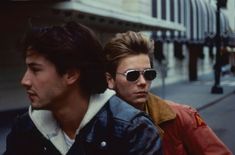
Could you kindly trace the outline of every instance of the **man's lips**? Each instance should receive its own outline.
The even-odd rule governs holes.
[[[140,92],[135,92],[134,94],[139,95],[143,96],[141,95],[147,95],[147,92],[145,91],[138,91]]]
[[[35,96],[37,96],[35,92],[28,90],[27,93],[30,100],[32,101]]]
[[[27,92],[28,95],[35,95],[37,94],[33,91],[29,90]]]

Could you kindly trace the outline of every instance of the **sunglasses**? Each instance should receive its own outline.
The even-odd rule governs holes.
[[[126,72],[122,73],[115,73],[118,74],[122,75],[126,77],[127,81],[129,81],[133,82],[137,80],[140,76],[142,74],[145,79],[145,80],[150,81],[154,80],[156,78],[157,72],[153,69],[145,69],[142,71],[136,70],[130,69],[132,70],[127,70]]]

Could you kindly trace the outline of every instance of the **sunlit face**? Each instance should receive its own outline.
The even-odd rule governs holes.
[[[22,79],[21,83],[25,88],[27,92],[29,98],[31,102],[32,107],[36,109],[51,109],[61,98],[66,91],[66,86],[65,82],[64,77],[58,74],[54,65],[44,57],[38,53],[32,50],[28,50],[25,62],[26,60],[27,69]]]
[[[109,88],[114,89],[119,97],[120,97],[137,108],[143,110],[144,106],[144,104],[147,100],[147,94],[150,88],[151,82],[146,80],[145,79],[141,73],[140,77],[135,81],[128,81],[125,76],[120,74],[116,74],[116,76],[114,79],[113,77],[107,78]],[[123,73],[126,71],[131,69],[143,71],[144,69],[148,69],[151,68],[150,60],[147,54],[140,54],[140,55],[130,56],[125,58],[120,61],[116,72],[119,73]]]

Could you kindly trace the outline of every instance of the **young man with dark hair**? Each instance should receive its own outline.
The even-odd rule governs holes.
[[[25,88],[29,97],[31,104],[27,113],[17,119],[11,131],[7,137],[7,147],[4,155],[57,155],[62,154],[73,155],[77,154],[82,155],[144,155],[155,155],[161,154],[160,139],[158,133],[153,124],[145,114],[138,110],[130,106],[114,95],[114,91],[106,90],[107,84],[105,77],[105,64],[106,62],[102,47],[93,32],[88,28],[80,24],[73,22],[69,22],[62,26],[58,26],[34,28],[24,39],[23,52],[27,68],[21,82]]]
[[[156,76],[156,72],[153,68],[153,65],[151,57],[154,43],[140,33],[129,31],[130,32],[118,34],[107,43],[104,49],[108,62],[107,67],[107,75],[108,87],[115,90],[118,96],[126,101],[136,108],[148,113],[153,120],[157,128],[161,131],[161,135],[163,142],[163,154],[166,155],[233,155],[201,118],[196,110],[188,106],[175,103],[171,101],[164,100],[153,94],[149,93],[151,82]]]

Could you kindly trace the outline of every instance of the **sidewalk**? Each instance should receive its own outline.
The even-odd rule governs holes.
[[[164,88],[161,84],[161,86],[158,86],[152,87],[151,92],[152,92],[163,98],[174,101],[179,103],[188,105],[200,110],[214,104],[215,103],[232,94],[235,93],[235,77],[231,75],[227,75],[223,77],[221,77],[221,85],[223,89],[223,94],[211,94],[211,87],[213,86],[214,82],[214,78],[213,73],[209,73],[211,74],[204,75],[199,77],[198,81],[193,82],[189,82],[184,80],[179,82],[167,85]]]

